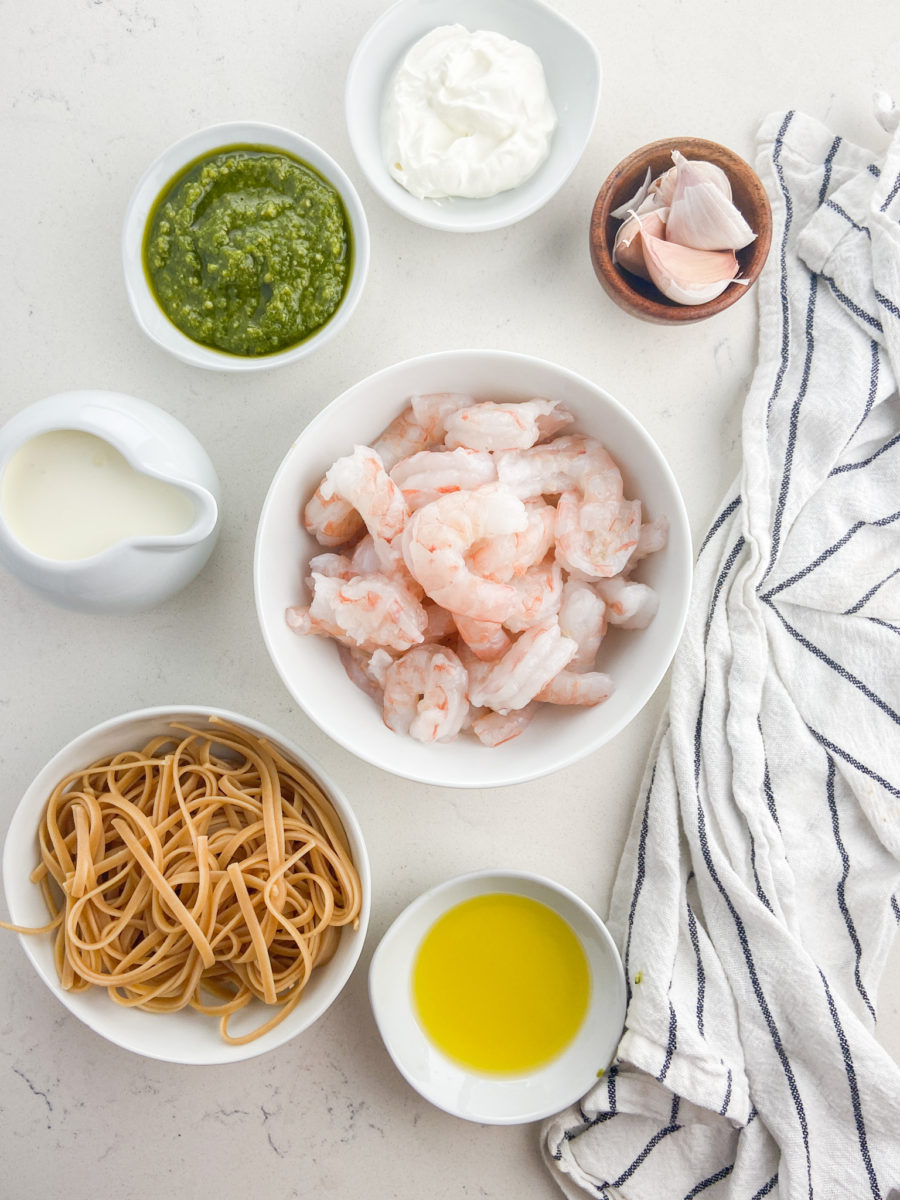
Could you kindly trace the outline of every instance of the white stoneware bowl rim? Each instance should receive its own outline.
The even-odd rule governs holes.
[[[418,224],[446,232],[473,233],[500,229],[528,217],[551,199],[574,171],[589,141],[599,105],[602,73],[598,51],[584,32],[542,0],[398,0],[377,19],[359,43],[349,66],[345,89],[345,113],[350,140],[358,162],[370,186],[394,210]],[[513,189],[485,199],[418,200],[390,176],[381,153],[380,117],[386,85],[408,49],[425,33],[440,25],[458,23],[474,29],[490,29],[530,45],[540,54],[559,122],[548,157],[532,177]]]
[[[220,717],[267,739],[304,766],[326,791],[341,819],[361,881],[363,899],[358,931],[344,930],[335,957],[314,972],[303,998],[284,1020],[267,1033],[243,1045],[230,1045],[220,1038],[217,1019],[188,1009],[175,1013],[149,1013],[115,1004],[101,988],[69,993],[60,986],[53,958],[53,934],[19,934],[20,942],[35,971],[58,1000],[80,1021],[115,1045],[149,1058],[188,1065],[209,1065],[240,1061],[274,1050],[308,1029],[335,1001],[349,979],[362,952],[371,909],[371,876],[368,855],[361,827],[344,793],[305,750],[267,725],[252,718],[211,705],[172,704],[125,712],[101,722],[70,740],[41,768],[20,799],[6,834],[3,853],[3,882],[11,923],[29,927],[45,925],[48,914],[39,888],[28,879],[37,859],[37,827],[47,796],[61,777],[103,756],[128,748],[137,748],[155,734],[166,732],[174,719],[203,727],[210,715]],[[246,1012],[246,1020],[232,1025],[232,1032],[247,1032],[272,1014],[263,1004],[254,1001]]]
[[[355,384],[319,412],[294,441],[275,473],[260,514],[254,559],[254,583],[257,613],[266,647],[285,685],[305,713],[338,744],[383,770],[427,784],[465,788],[511,785],[543,776],[574,763],[609,741],[637,715],[664,677],[681,636],[689,600],[693,554],[688,519],[676,479],[659,448],[635,416],[597,384],[555,363],[511,351],[476,349],[437,352],[387,366]],[[520,738],[489,750],[467,734],[447,744],[422,744],[387,730],[373,701],[348,680],[331,639],[296,636],[285,622],[285,608],[302,603],[306,562],[322,549],[305,531],[298,514],[327,467],[356,443],[370,441],[402,410],[411,394],[432,391],[471,392],[482,397],[549,395],[576,409],[576,429],[601,436],[622,468],[626,485],[645,502],[648,519],[664,515],[669,519],[668,546],[641,562],[636,577],[659,587],[660,610],[647,630],[611,633],[600,652],[610,657],[597,668],[610,671],[617,686],[609,700],[593,709],[556,709],[546,704]],[[603,423],[602,430],[585,419],[585,413]]]
[[[369,997],[384,1045],[401,1074],[425,1099],[452,1115],[484,1124],[512,1124],[536,1121],[562,1110],[582,1096],[613,1059],[625,1023],[626,985],[620,954],[604,922],[579,896],[553,880],[528,871],[485,869],[443,881],[416,898],[397,916],[376,947],[369,967]],[[455,905],[480,895],[497,892],[521,895],[545,904],[570,924],[584,950],[592,973],[589,1009],[574,1040],[553,1061],[533,1071],[511,1076],[492,1076],[469,1070],[450,1060],[429,1041],[417,1018],[410,979],[419,944],[436,920]]]
[[[339,164],[315,142],[288,128],[259,121],[230,121],[196,130],[169,146],[151,162],[137,183],[126,208],[121,241],[121,249],[126,295],[139,326],[155,343],[189,365],[226,372],[251,372],[292,365],[328,342],[346,326],[362,294],[368,270],[370,254],[370,238],[365,212],[356,188]],[[259,145],[289,154],[307,163],[339,191],[351,228],[353,260],[351,278],[338,308],[325,324],[300,343],[266,355],[241,357],[195,341],[180,331],[163,312],[148,283],[143,264],[143,241],[147,220],[160,193],[179,172],[198,157],[237,145]]]

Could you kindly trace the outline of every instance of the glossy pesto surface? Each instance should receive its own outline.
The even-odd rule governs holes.
[[[191,163],[165,187],[150,214],[144,240],[144,266],[153,291],[166,316],[190,339],[235,355],[256,356],[274,353],[302,342],[328,321],[341,303],[352,269],[352,243],[349,222],[337,190],[307,163],[268,147],[233,146],[209,154]]]

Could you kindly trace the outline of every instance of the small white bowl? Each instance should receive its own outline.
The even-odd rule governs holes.
[[[361,381],[330,403],[296,438],[274,477],[262,509],[257,533],[254,568],[257,613],[268,652],[292,696],[327,734],[357,756],[393,774],[439,786],[473,788],[513,784],[545,775],[574,763],[609,741],[637,715],[663,678],[679,641],[689,598],[693,556],[689,525],[678,485],[660,450],[634,416],[598,385],[558,365],[522,354],[496,350],[451,350],[400,362]],[[647,630],[610,632],[604,641],[599,669],[611,674],[616,688],[608,700],[592,708],[563,708],[545,704],[522,735],[496,748],[486,748],[468,733],[447,744],[424,744],[387,729],[376,703],[349,681],[332,640],[295,634],[286,624],[285,609],[309,601],[304,582],[310,558],[322,549],[302,525],[299,514],[329,466],[357,443],[369,444],[407,405],[412,394],[443,391],[469,393],[480,399],[547,397],[562,401],[575,414],[575,430],[600,437],[622,469],[627,494],[640,499],[649,518],[668,517],[670,527],[667,547],[641,562],[637,577],[659,593],[659,610]]]
[[[346,325],[362,294],[368,268],[370,252],[369,231],[362,203],[351,181],[337,163],[316,144],[291,130],[265,123],[244,121],[224,123],[196,131],[169,147],[149,165],[136,187],[127,206],[122,235],[122,257],[126,292],[137,322],[152,340],[184,362],[203,368],[225,371],[256,371],[293,364],[330,340]],[[148,282],[143,261],[143,244],[147,222],[160,194],[180,171],[198,158],[237,145],[279,150],[309,165],[335,187],[341,197],[351,232],[353,258],[351,275],[339,307],[324,325],[300,343],[269,354],[256,356],[235,355],[195,341],[180,331],[164,313]]]
[[[102,757],[144,745],[154,736],[169,733],[174,720],[205,728],[211,715],[221,717],[265,738],[312,775],[323,788],[340,817],[361,882],[362,902],[358,930],[343,930],[333,958],[315,970],[296,1008],[271,1031],[244,1045],[229,1045],[220,1037],[216,1018],[188,1009],[172,1013],[152,1013],[115,1004],[100,987],[72,993],[61,988],[52,954],[55,934],[21,934],[20,941],[34,968],[59,1001],[87,1026],[116,1045],[149,1058],[185,1064],[208,1065],[242,1060],[273,1050],[310,1027],[335,1000],[350,977],[362,951],[370,913],[371,882],[368,856],[360,826],[345,796],[312,759],[295,744],[253,719],[211,706],[176,705],[123,713],[83,733],[66,745],[42,768],[22,797],[9,825],[3,852],[3,881],[11,922],[28,928],[46,924],[48,916],[40,889],[28,878],[39,857],[37,829],[47,797],[62,777]],[[255,1000],[232,1020],[232,1033],[250,1032],[273,1011]]]
[[[603,922],[584,902],[566,888],[546,878],[526,872],[486,870],[452,879],[422,894],[400,914],[382,938],[371,960],[368,989],[375,1019],[387,1049],[399,1071],[424,1098],[452,1115],[486,1124],[512,1124],[536,1121],[561,1110],[584,1094],[613,1059],[623,1028],[626,1008],[625,976],[618,950]],[[412,971],[421,941],[437,919],[451,908],[467,900],[488,893],[515,894],[543,903],[565,920],[576,935],[584,951],[590,970],[589,1008],[573,1041],[553,1061],[538,1069],[515,1076],[488,1075],[464,1068],[440,1052],[426,1036],[416,1015],[411,984]]]
[[[399,0],[380,17],[361,40],[351,62],[345,87],[345,108],[349,137],[359,163],[373,189],[395,210],[419,224],[450,232],[481,232],[508,226],[534,213],[556,193],[574,170],[589,140],[599,104],[601,77],[600,59],[592,41],[573,24],[539,0]],[[433,28],[447,24],[460,24],[471,30],[495,31],[535,49],[541,59],[558,122],[548,158],[533,176],[517,187],[486,199],[417,199],[390,176],[382,153],[381,117],[386,87],[409,48]]]

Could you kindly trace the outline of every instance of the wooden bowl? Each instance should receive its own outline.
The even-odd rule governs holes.
[[[596,275],[609,296],[623,309],[642,319],[659,324],[689,324],[708,318],[731,306],[747,294],[760,273],[770,248],[772,228],[771,208],[761,180],[744,160],[724,146],[700,138],[684,137],[664,139],[649,144],[635,151],[618,164],[601,187],[594,205],[590,225],[590,253]],[[633,196],[644,180],[648,166],[654,179],[673,165],[672,151],[678,149],[689,159],[707,160],[723,168],[731,182],[734,202],[757,236],[748,246],[738,251],[739,277],[745,284],[731,284],[715,299],[696,305],[682,305],[663,296],[653,284],[623,269],[612,261],[612,251],[616,234],[621,222],[610,214]]]

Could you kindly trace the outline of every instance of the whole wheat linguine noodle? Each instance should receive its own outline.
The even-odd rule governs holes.
[[[140,750],[120,752],[67,775],[52,790],[39,826],[40,862],[30,877],[42,889],[52,920],[39,929],[3,924],[23,934],[56,931],[54,957],[61,984],[68,991],[104,986],[114,1002],[156,1013],[190,1008],[219,1018],[221,1037],[232,1046],[250,1042],[277,1026],[296,1006],[314,969],[332,958],[343,926],[358,928],[362,895],[346,836],[334,807],[315,780],[263,738],[213,716],[214,732],[174,723],[172,735],[155,737]],[[251,1032],[236,1036],[229,1032],[229,1019],[256,998],[277,1010]]]

